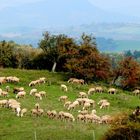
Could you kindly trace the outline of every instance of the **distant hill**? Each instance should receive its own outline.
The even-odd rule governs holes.
[[[35,47],[39,46],[38,45],[39,40],[42,38],[42,33],[46,31],[48,31],[52,33],[53,34],[65,34],[72,37],[77,38],[79,38],[82,33],[84,32],[87,34],[93,34],[97,39],[98,48],[102,51],[106,51],[115,52],[126,50],[136,50],[134,49],[140,50],[140,24],[120,23],[101,23],[99,24],[94,23],[90,24],[86,24],[78,26],[73,26],[65,28],[66,27],[56,27],[40,28],[20,27],[21,26],[17,27],[8,29],[6,33],[0,33],[0,40],[13,40],[18,43],[21,44],[30,44],[34,46]]]

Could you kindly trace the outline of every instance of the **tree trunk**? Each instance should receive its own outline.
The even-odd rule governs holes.
[[[52,72],[55,72],[56,67],[57,63],[55,61],[52,68]]]

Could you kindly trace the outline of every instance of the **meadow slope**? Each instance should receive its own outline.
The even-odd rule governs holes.
[[[19,102],[21,102],[21,106],[28,109],[27,115],[22,118],[16,116],[14,112],[7,108],[0,108],[0,140],[26,140],[24,139],[33,140],[36,138],[38,140],[93,140],[95,136],[96,140],[101,139],[104,134],[108,129],[110,125],[90,123],[76,122],[78,121],[72,122],[64,122],[56,119],[52,120],[47,117],[46,113],[40,117],[36,117],[31,115],[31,110],[36,102],[39,102],[41,107],[46,111],[55,109],[57,111],[69,111],[63,107],[63,103],[59,102],[58,99],[61,95],[67,95],[71,101],[74,101],[77,97],[79,91],[83,91],[87,92],[90,87],[96,86],[92,84],[88,85],[75,85],[67,83],[68,75],[63,73],[51,73],[47,71],[43,70],[42,71],[32,70],[5,69],[0,69],[0,76],[16,76],[20,78],[20,82],[16,84],[8,83],[1,85],[0,84],[0,88],[4,90],[7,85],[9,85],[11,89],[8,98],[15,98],[15,94],[12,93],[14,87],[18,87],[23,86],[27,94],[25,99],[18,99]],[[96,106],[97,114],[100,116],[107,114],[114,115],[124,112],[130,112],[138,105],[139,101],[138,97],[133,96],[131,92],[123,91],[120,89],[118,89],[118,93],[115,95],[110,95],[105,92],[101,94],[97,93],[89,97],[96,101]],[[36,87],[39,91],[43,90],[47,92],[47,97],[40,101],[29,95],[29,93],[32,88],[28,86],[29,82],[37,79],[41,77],[46,77],[47,81],[45,84],[37,85]],[[98,101],[103,98],[107,99],[111,104],[110,108],[101,110],[97,104]],[[60,84],[65,83],[68,87],[68,92],[66,93],[60,90]],[[78,110],[82,109],[80,107],[70,112],[76,117],[78,113]],[[0,97],[0,100],[4,98],[5,97]],[[103,86],[107,89],[107,87]]]

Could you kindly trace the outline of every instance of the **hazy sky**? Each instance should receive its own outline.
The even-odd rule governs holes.
[[[106,10],[120,13],[129,15],[134,16],[139,16],[140,18],[140,0],[87,0],[90,2],[94,5],[101,8]]]
[[[43,26],[47,25],[49,26],[62,25],[83,24],[89,24],[93,22],[94,22],[92,18],[94,15],[94,19],[96,17],[97,21],[98,21],[98,17],[108,18],[102,14],[101,14],[97,12],[105,13],[103,12],[117,13],[128,16],[128,17],[131,16],[140,17],[140,0],[0,0],[0,30],[5,30],[4,28],[15,26],[30,26],[28,27],[35,26]],[[96,9],[96,11],[95,12],[92,10]]]

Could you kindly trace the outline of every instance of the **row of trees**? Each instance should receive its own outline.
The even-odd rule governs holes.
[[[115,58],[115,55],[101,54],[97,48],[96,39],[91,35],[82,34],[80,41],[77,41],[72,38],[65,35],[52,35],[46,31],[43,35],[43,39],[40,40],[38,48],[34,48],[29,45],[18,45],[13,42],[8,42],[4,41],[0,42],[0,66],[3,67],[26,68],[24,69],[47,69],[51,71],[69,72],[71,74],[75,77],[84,79],[88,82],[89,81],[94,81],[103,80],[112,84],[115,84],[127,89],[135,87],[139,85],[140,77],[140,64],[133,59],[135,58],[129,57],[125,57],[121,55],[121,60]]]

